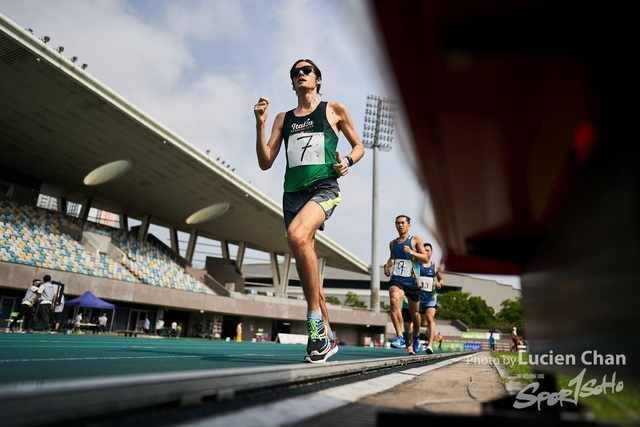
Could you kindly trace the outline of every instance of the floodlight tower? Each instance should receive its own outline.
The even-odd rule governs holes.
[[[372,248],[371,271],[371,310],[377,313],[380,311],[379,299],[380,285],[380,273],[378,256],[378,217],[379,211],[378,202],[378,154],[380,150],[385,151],[390,151],[392,147],[394,118],[394,107],[392,102],[388,99],[373,95],[368,95],[367,99],[363,137],[363,145],[367,148],[373,148],[373,174],[372,197]]]

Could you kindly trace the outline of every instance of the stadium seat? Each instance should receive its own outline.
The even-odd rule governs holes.
[[[84,224],[85,230],[110,236],[113,243],[128,255],[119,263],[114,263],[107,255],[91,253],[70,237],[59,231],[61,226],[78,226],[78,221],[52,211],[24,206],[6,200],[0,202],[0,260],[92,275],[131,282],[141,281],[150,285],[208,294],[214,294],[208,288],[189,275],[176,263],[148,242],[140,242],[126,231],[89,222]]]

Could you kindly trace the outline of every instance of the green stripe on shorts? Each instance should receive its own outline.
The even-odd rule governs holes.
[[[319,203],[319,204],[323,209],[326,212],[330,210],[340,204],[341,200],[341,193],[338,193],[338,197],[334,199],[324,201]]]

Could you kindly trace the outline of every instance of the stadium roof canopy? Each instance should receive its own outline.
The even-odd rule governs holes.
[[[76,64],[45,43],[0,14],[0,170],[0,174],[44,194],[80,203],[90,199],[93,207],[138,218],[151,215],[152,223],[188,232],[196,228],[200,236],[236,244],[245,242],[247,248],[282,254],[289,252],[285,237],[280,205],[228,170],[97,80]],[[317,256],[326,258],[326,265],[354,272],[367,273],[370,266],[322,234],[318,234],[316,244]],[[225,212],[213,219],[197,222],[208,214],[206,209],[215,205],[211,210]],[[85,179],[93,171],[102,168],[89,178],[100,185],[85,185]],[[127,171],[114,179],[109,174]]]

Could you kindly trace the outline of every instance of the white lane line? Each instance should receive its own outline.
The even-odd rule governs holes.
[[[461,356],[455,358],[447,359],[443,361],[436,364],[429,365],[421,367],[409,369],[402,373],[412,375],[418,376],[424,373],[446,366],[453,364],[466,359],[470,356],[465,355]]]
[[[179,355],[175,356],[148,356],[126,357],[88,357],[66,358],[52,358],[30,359],[22,359],[4,360],[0,360],[0,363],[23,362],[63,361],[71,361],[94,360],[114,360],[137,359],[152,359],[175,358],[197,358],[204,357],[207,355]]]
[[[18,349],[29,348],[43,348],[64,349],[81,348],[104,349],[118,349],[137,348],[156,349],[161,347],[136,346],[99,346],[87,345],[83,346],[53,345],[40,345],[36,346],[2,346],[3,349],[7,349],[14,348]],[[167,347],[162,347],[164,349]]]
[[[276,427],[296,423],[311,417],[323,415],[327,412],[357,401],[367,396],[385,391],[410,380],[415,379],[417,368],[404,371],[346,385],[330,388],[322,391],[267,404],[255,406],[221,415],[173,425],[173,427],[218,427],[241,426],[264,427]],[[429,366],[431,370],[450,365],[460,358],[455,358],[453,362],[446,360]]]
[[[197,355],[169,355],[147,356],[111,356],[89,357],[56,358],[19,359],[0,359],[0,363],[23,362],[59,361],[99,360],[114,360],[137,359],[152,359],[175,358],[201,358],[213,356],[245,357],[279,357],[283,354],[273,355],[245,354],[226,354],[204,353]],[[285,356],[292,356],[298,354],[285,354]]]

